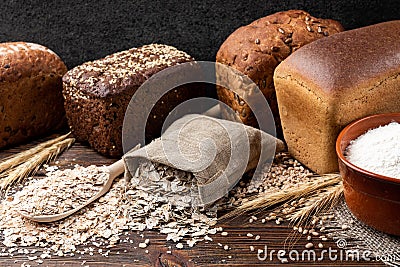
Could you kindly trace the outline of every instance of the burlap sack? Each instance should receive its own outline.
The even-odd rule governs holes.
[[[211,203],[223,197],[240,179],[245,172],[256,167],[258,162],[262,163],[268,160],[272,162],[276,150],[281,152],[284,148],[283,142],[276,138],[255,128],[244,125],[240,123],[218,119],[202,115],[187,115],[172,124],[160,138],[140,149],[130,151],[123,157],[127,171],[125,176],[129,179],[136,170],[140,159],[146,159],[152,162],[164,164],[174,168],[193,173],[198,185],[198,204],[203,205]]]

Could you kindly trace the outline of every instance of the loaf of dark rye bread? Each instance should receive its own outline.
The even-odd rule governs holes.
[[[114,157],[119,157],[123,154],[122,139],[122,129],[125,112],[132,97],[139,87],[154,74],[164,69],[181,63],[194,61],[191,56],[170,46],[158,44],[151,44],[113,54],[101,59],[85,63],[70,70],[63,78],[63,92],[65,100],[65,106],[68,122],[73,133],[78,140],[88,142],[95,150],[104,155]],[[197,96],[198,92],[189,86],[181,86],[176,90],[172,90],[167,93],[157,102],[148,119],[146,129],[146,141],[159,137],[163,123],[166,117],[173,108],[193,96]],[[141,103],[145,105],[151,105],[155,103]]]
[[[54,52],[47,48],[38,44],[21,42],[0,43],[0,148],[17,144],[38,136],[46,134],[50,130],[62,125],[65,120],[65,114],[63,105],[62,86],[61,78],[67,70],[66,66],[63,62]]]
[[[317,39],[343,31],[343,28],[339,22],[329,19],[323,19],[312,17],[309,13],[299,10],[288,10],[290,11],[279,12],[259,19],[246,26],[241,27],[231,34],[221,46],[216,56],[216,61],[229,66],[245,74],[256,83],[269,103],[274,116],[278,137],[282,136],[278,109],[275,91],[273,81],[273,76],[276,66],[293,52],[299,48]],[[217,86],[218,98],[233,109],[244,123],[254,127],[259,126],[249,106],[245,103],[241,97],[223,87]],[[228,112],[223,112],[227,116]]]

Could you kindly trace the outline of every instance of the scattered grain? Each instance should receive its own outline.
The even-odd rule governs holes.
[[[309,242],[311,243],[307,243],[305,246],[305,248],[310,249],[308,248],[313,248],[314,247],[313,243]]]
[[[147,244],[145,243],[139,243],[138,247],[141,248],[146,248],[147,246]]]

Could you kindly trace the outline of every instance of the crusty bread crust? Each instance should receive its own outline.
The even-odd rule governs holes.
[[[115,53],[104,58],[82,64],[67,72],[63,78],[63,92],[65,100],[65,108],[69,125],[77,140],[89,143],[92,148],[104,155],[114,157],[119,157],[123,154],[122,139],[122,127],[126,109],[132,97],[138,88],[148,79],[156,73],[171,66],[186,62],[190,62],[194,60],[191,56],[173,47],[159,44],[152,44]],[[194,96],[199,96],[199,90],[190,90],[194,87],[187,88],[185,87],[170,91],[161,98],[151,113],[147,122],[146,133],[147,142],[159,136],[164,120],[172,109],[180,103]],[[142,103],[148,105],[153,103]]]
[[[335,141],[341,129],[354,120],[373,114],[392,112],[400,112],[400,44],[398,40],[400,33],[400,21],[391,21],[341,33],[314,42],[300,49],[289,57],[276,68],[274,79],[284,135],[290,153],[309,168],[318,173],[326,173],[338,171],[338,164],[335,149]]]
[[[273,74],[276,66],[288,56],[299,48],[315,40],[343,31],[343,28],[339,22],[328,19],[322,19],[313,17],[307,12],[299,10],[288,10],[290,11],[279,12],[259,19],[246,26],[241,27],[231,34],[221,46],[216,57],[217,62],[230,66],[242,72],[255,82],[261,90],[269,103],[274,116],[278,134],[280,133],[280,121],[273,80]],[[231,91],[218,86],[217,89],[219,99],[235,110],[245,124],[256,127],[257,123],[255,118],[248,105]]]
[[[65,115],[63,103],[61,78],[67,70],[66,66],[56,54],[47,48],[38,44],[21,42],[0,43],[0,147],[11,146],[29,140],[30,138],[42,135],[61,124]]]

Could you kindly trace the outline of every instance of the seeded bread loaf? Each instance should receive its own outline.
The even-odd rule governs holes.
[[[158,44],[151,44],[113,54],[101,59],[85,63],[69,71],[63,78],[63,90],[67,118],[71,129],[77,140],[87,142],[97,151],[105,156],[119,157],[123,154],[122,141],[122,127],[126,109],[133,95],[142,84],[154,74],[168,67],[194,60],[191,56],[170,46]],[[170,91],[161,98],[149,117],[146,128],[146,137],[147,141],[159,136],[164,121],[169,112],[178,104],[198,93],[181,87],[177,90]],[[150,105],[153,103],[143,103],[143,105]]]
[[[335,149],[335,141],[341,129],[354,120],[373,114],[389,112],[400,112],[400,21],[392,21],[349,31],[316,41],[296,51],[277,67],[274,78],[284,135],[290,153],[309,168],[318,173],[326,173],[338,171],[338,164]]]
[[[259,19],[246,26],[241,27],[231,34],[221,46],[216,56],[216,61],[223,64],[230,66],[244,73],[256,83],[269,103],[274,116],[277,129],[278,136],[281,136],[280,123],[279,115],[273,81],[273,74],[275,69],[278,64],[293,52],[304,45],[320,38],[344,31],[339,22],[328,19],[321,19],[313,17],[308,13],[300,10],[291,10],[273,14]],[[257,128],[257,122],[250,108],[241,98],[225,88],[217,86],[217,91],[219,99],[232,108],[244,123]]]
[[[65,114],[63,105],[62,88],[62,83],[61,79],[63,75],[67,70],[66,66],[56,54],[47,48],[38,44],[21,42],[0,43],[0,148],[17,144],[28,140],[34,137],[45,134],[50,130],[60,126],[65,119]]]

